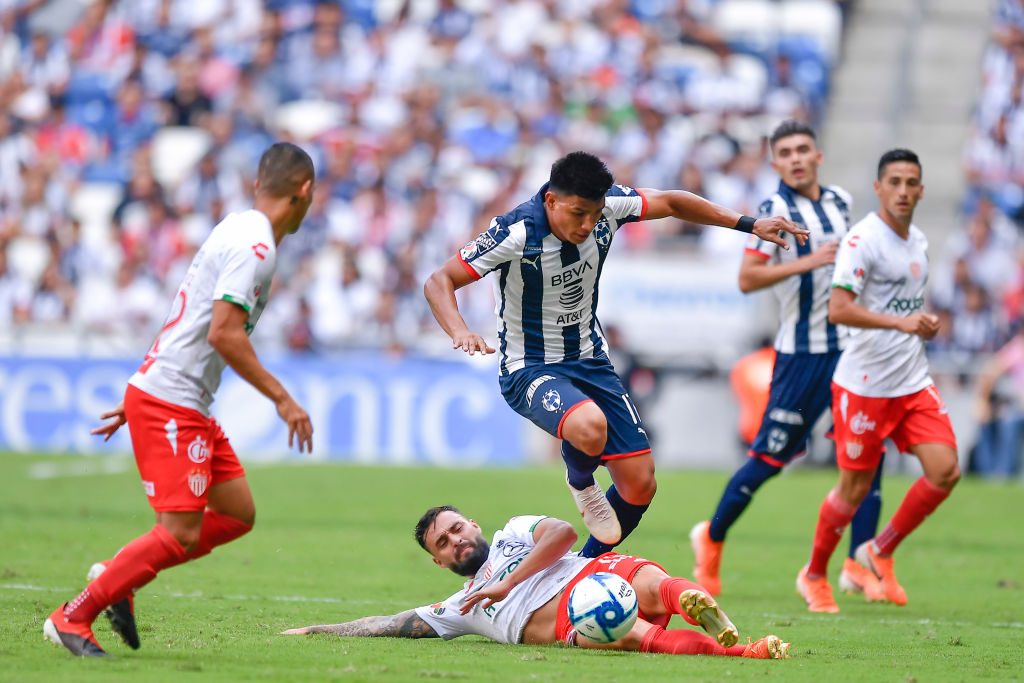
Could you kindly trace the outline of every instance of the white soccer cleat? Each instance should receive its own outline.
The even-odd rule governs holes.
[[[622,532],[616,513],[607,500],[600,486],[596,483],[581,491],[573,487],[567,480],[567,484],[586,527],[593,537],[602,543],[609,545],[615,545],[621,540]]]

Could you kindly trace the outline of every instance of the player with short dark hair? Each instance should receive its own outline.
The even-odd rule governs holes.
[[[495,353],[495,349],[468,328],[458,309],[454,291],[493,272],[498,323],[499,382],[504,399],[515,411],[562,441],[562,455],[568,470],[567,482],[591,536],[581,552],[593,558],[613,548],[637,526],[657,490],[650,446],[641,418],[607,357],[608,345],[596,316],[599,279],[615,233],[624,223],[672,216],[689,222],[736,228],[789,248],[778,234],[792,231],[801,242],[807,232],[783,218],[750,218],[684,191],[639,190],[615,183],[603,161],[587,152],[572,152],[554,163],[549,180],[532,199],[493,219],[490,226],[429,277],[423,290],[437,321],[453,341],[454,348],[470,353]],[[592,475],[600,464],[607,466],[614,484],[605,497]]]
[[[848,337],[846,328],[828,321],[828,306],[836,251],[849,226],[851,197],[843,188],[819,183],[819,167],[824,159],[813,129],[805,123],[789,120],[780,124],[770,136],[773,169],[780,175],[779,189],[760,206],[760,216],[781,215],[811,230],[809,240],[790,251],[779,250],[775,244],[751,236],[739,273],[739,288],[746,293],[771,288],[780,306],[780,324],[774,343],[775,359],[768,401],[758,433],[748,449],[749,460],[736,471],[728,482],[712,517],[693,526],[690,537],[696,560],[694,578],[717,596],[721,590],[720,563],[726,535],[751,502],[755,492],[793,460],[805,453],[812,427],[830,406],[832,376]],[[876,577],[853,560],[855,548],[876,534],[881,505],[879,468],[870,493],[853,519],[850,552],[839,580],[844,590],[863,593],[869,601],[884,599]]]
[[[92,431],[108,439],[127,422],[144,491],[156,514],[156,526],[126,545],[110,560],[93,565],[88,585],[77,598],[57,608],[43,624],[46,637],[78,656],[105,656],[92,631],[92,623],[104,609],[116,632],[134,649],[140,646],[134,615],[133,593],[154,579],[160,571],[200,557],[252,530],[256,511],[245,473],[230,443],[209,410],[226,365],[275,403],[279,416],[288,426],[289,447],[296,441],[300,452],[312,450],[312,427],[308,414],[259,360],[248,337],[267,303],[278,247],[284,238],[298,230],[313,198],[315,172],[311,159],[299,146],[278,142],[265,151],[259,163],[253,209],[231,214],[218,224],[197,252],[176,295],[169,316],[137,372],[130,379],[122,404],[101,417],[114,420]]]
[[[859,545],[854,555],[858,563],[875,574],[888,601],[905,606],[908,597],[895,576],[892,552],[948,497],[960,477],[955,436],[943,401],[929,374],[924,342],[938,333],[939,317],[925,312],[924,293],[928,275],[927,238],[912,222],[914,210],[924,193],[920,160],[910,150],[894,149],[881,156],[874,188],[881,205],[852,228],[838,251],[829,304],[829,321],[851,327],[851,339],[835,370],[832,386],[832,406],[840,480],[821,505],[809,564],[798,573],[797,587],[812,612],[839,612],[827,576],[828,561],[858,506],[867,494],[889,437],[901,452],[914,454],[925,472],[909,489],[892,519],[876,537]]]
[[[463,589],[443,601],[389,616],[372,616],[341,624],[311,626],[283,631],[287,636],[324,633],[342,636],[380,636],[453,639],[463,635],[480,635],[501,643],[543,644],[556,643],[589,648],[641,651],[651,653],[738,656],[767,659],[788,659],[789,645],[772,634],[747,645],[737,645],[738,630],[704,588],[685,579],[670,576],[657,564],[644,558],[611,553],[588,559],[570,551],[578,536],[569,522],[542,516],[515,516],[487,542],[478,524],[450,505],[430,508],[417,523],[414,534],[418,543],[431,555],[434,563],[467,579]],[[612,644],[600,644],[577,635],[570,622],[567,609],[569,595],[578,581],[597,572],[612,572],[627,581],[636,591],[639,615],[629,634]],[[686,629],[666,629],[673,614],[681,615],[689,624],[701,626],[709,635]]]

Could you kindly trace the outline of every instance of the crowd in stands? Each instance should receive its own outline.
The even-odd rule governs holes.
[[[766,162],[763,132],[785,116],[820,122],[842,19],[830,1],[797,0],[833,12],[809,31],[764,33],[766,20],[730,6],[731,0],[215,0],[0,0],[0,329],[48,325],[81,334],[118,334],[132,338],[128,353],[145,346],[165,316],[169,295],[212,226],[227,212],[248,206],[257,155],[275,138],[296,141],[312,153],[319,172],[316,200],[300,232],[281,250],[275,291],[258,331],[265,344],[304,352],[360,347],[402,349],[419,346],[436,331],[420,291],[426,275],[498,214],[531,196],[545,179],[552,160],[578,147],[603,155],[621,183],[688,189],[750,214],[777,183]],[[665,220],[624,230],[618,249],[721,249],[721,233]],[[492,329],[490,292],[482,287],[465,292],[478,329]],[[762,3],[769,12],[783,12],[787,1]]]
[[[963,160],[968,191],[965,202],[966,228],[952,236],[943,278],[934,291],[934,300],[941,307],[947,332],[934,342],[934,351],[944,353],[956,366],[977,378],[979,434],[971,450],[971,467],[984,475],[1007,476],[1019,470],[1024,446],[1024,240],[1020,239],[1024,225],[1024,0],[1000,0],[996,5],[991,40],[982,65],[982,88]]]

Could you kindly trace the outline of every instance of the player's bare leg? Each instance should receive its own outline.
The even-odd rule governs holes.
[[[956,450],[946,443],[925,443],[911,446],[911,450],[921,463],[925,474],[914,483],[891,520],[876,538],[861,545],[856,552],[857,561],[869,569],[878,577],[887,600],[901,606],[907,604],[907,597],[895,574],[893,553],[902,540],[918,527],[948,496],[959,480],[960,472]]]
[[[567,479],[567,484],[586,527],[593,537],[604,544],[615,545],[621,540],[622,530],[618,518],[597,481],[583,489],[578,489]],[[594,402],[588,401],[577,406],[567,414],[561,428],[561,437],[577,449],[591,457],[598,458],[604,450],[607,440],[607,420],[602,410]]]

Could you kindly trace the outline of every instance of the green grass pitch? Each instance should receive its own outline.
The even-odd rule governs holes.
[[[511,515],[530,513],[578,519],[558,469],[502,470],[390,469],[324,465],[252,467],[249,474],[259,509],[253,533],[201,560],[163,573],[136,600],[143,647],[136,653],[123,646],[101,619],[96,633],[113,658],[81,661],[42,640],[41,623],[51,610],[80,591],[87,568],[151,526],[152,517],[131,462],[33,456],[2,454],[0,466],[0,681],[403,681],[444,680],[475,681],[846,681],[1022,680],[1024,666],[1024,487],[964,481],[948,502],[901,548],[897,567],[910,598],[910,606],[868,605],[855,596],[840,596],[841,615],[810,615],[794,592],[794,575],[806,559],[819,503],[836,476],[832,471],[796,470],[768,484],[732,532],[724,559],[722,604],[746,637],[773,632],[794,643],[792,660],[767,662],[722,658],[605,653],[549,647],[503,646],[472,637],[454,641],[283,637],[276,634],[286,627],[347,620],[370,614],[388,614],[444,598],[459,588],[460,578],[435,568],[410,535],[414,520],[430,504],[453,503],[480,522],[488,536]],[[724,484],[726,473],[665,472],[659,473],[659,493],[643,524],[622,549],[660,561],[672,573],[689,576],[692,559],[686,536],[691,524],[708,515]],[[885,482],[883,520],[889,516],[911,481],[893,476]],[[839,552],[832,565],[834,583],[839,563]]]

